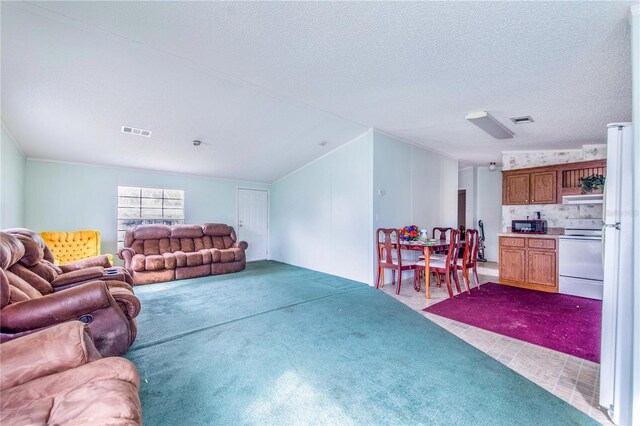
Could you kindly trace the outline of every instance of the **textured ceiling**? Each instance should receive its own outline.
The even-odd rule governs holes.
[[[604,141],[607,122],[631,120],[631,74],[628,11],[633,2],[434,2],[427,3],[355,2],[70,2],[2,3],[2,120],[30,157],[155,169],[271,182],[346,142],[371,127],[448,154],[470,165],[500,160],[501,150],[570,148]],[[495,140],[463,119],[466,112],[488,110],[517,134],[514,140]],[[121,124],[153,130],[151,139],[121,134]],[[533,115],[534,123],[515,126],[507,120],[513,115]],[[191,146],[192,138],[206,141],[198,150]],[[330,143],[324,148],[317,144],[324,139]]]

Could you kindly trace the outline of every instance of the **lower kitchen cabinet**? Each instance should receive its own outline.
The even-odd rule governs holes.
[[[505,280],[517,282],[525,282],[526,280],[525,249],[500,247],[499,272],[501,280]]]
[[[532,236],[501,236],[499,252],[499,277],[501,283],[525,288],[557,293],[558,289],[557,247],[556,240],[552,238],[544,238]]]
[[[555,251],[547,251],[529,250],[527,254],[527,282],[533,284],[555,287],[557,286],[557,270],[556,272],[557,257]]]

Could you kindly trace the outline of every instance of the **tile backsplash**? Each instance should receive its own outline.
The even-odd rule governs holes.
[[[600,219],[604,216],[602,204],[569,205],[563,204],[540,204],[538,205],[512,205],[502,206],[502,225],[503,231],[508,231],[511,226],[511,221],[519,219],[534,219],[537,211],[541,212],[541,218],[547,221],[547,228],[564,228],[567,218],[591,218]],[[606,158],[606,143],[596,145],[584,145],[582,149],[531,151],[517,151],[503,152],[503,170],[509,170],[533,167],[593,160]]]
[[[511,221],[519,219],[535,219],[536,217],[535,212],[540,210],[542,219],[547,221],[547,227],[552,228],[564,228],[567,218],[588,218],[601,219],[603,216],[603,211],[602,204],[569,205],[563,204],[541,204],[539,205],[526,205],[518,206],[512,205],[502,206],[502,223],[503,231],[507,231],[511,226]]]

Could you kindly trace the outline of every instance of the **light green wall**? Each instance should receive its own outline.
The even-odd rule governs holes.
[[[375,228],[382,227],[400,227],[412,224],[430,229],[436,226],[446,226],[457,227],[458,161],[451,158],[391,137],[374,130],[373,134],[374,164],[373,187],[374,191],[373,218]]]
[[[102,253],[116,253],[116,216],[117,186],[121,185],[181,189],[185,190],[185,222],[190,223],[218,222],[230,224],[237,228],[237,188],[268,188],[268,185],[167,173],[29,160],[26,163],[25,207],[25,226],[38,231],[67,231],[85,229],[96,229],[102,233]]]
[[[457,227],[458,161],[451,158],[373,130],[373,186],[372,235],[379,228],[399,228],[413,224],[429,230],[437,226]],[[416,252],[406,254],[409,258],[415,260]],[[390,282],[392,274],[386,274],[385,278]],[[373,250],[370,255],[373,260],[377,254]]]
[[[0,175],[1,179],[0,190],[0,229],[24,226],[24,212],[25,160],[24,156],[11,136],[2,124],[1,128],[0,167]]]
[[[283,262],[340,276],[366,283],[372,283],[372,258],[373,236],[371,231],[372,191],[372,149],[371,132],[367,132],[349,143],[277,182],[271,186],[271,224],[270,241],[272,258]]]

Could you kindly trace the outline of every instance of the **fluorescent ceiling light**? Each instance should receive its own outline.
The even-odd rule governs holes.
[[[515,137],[514,133],[495,119],[495,118],[485,111],[467,113],[464,118],[474,124],[492,136],[497,139],[506,139]]]

